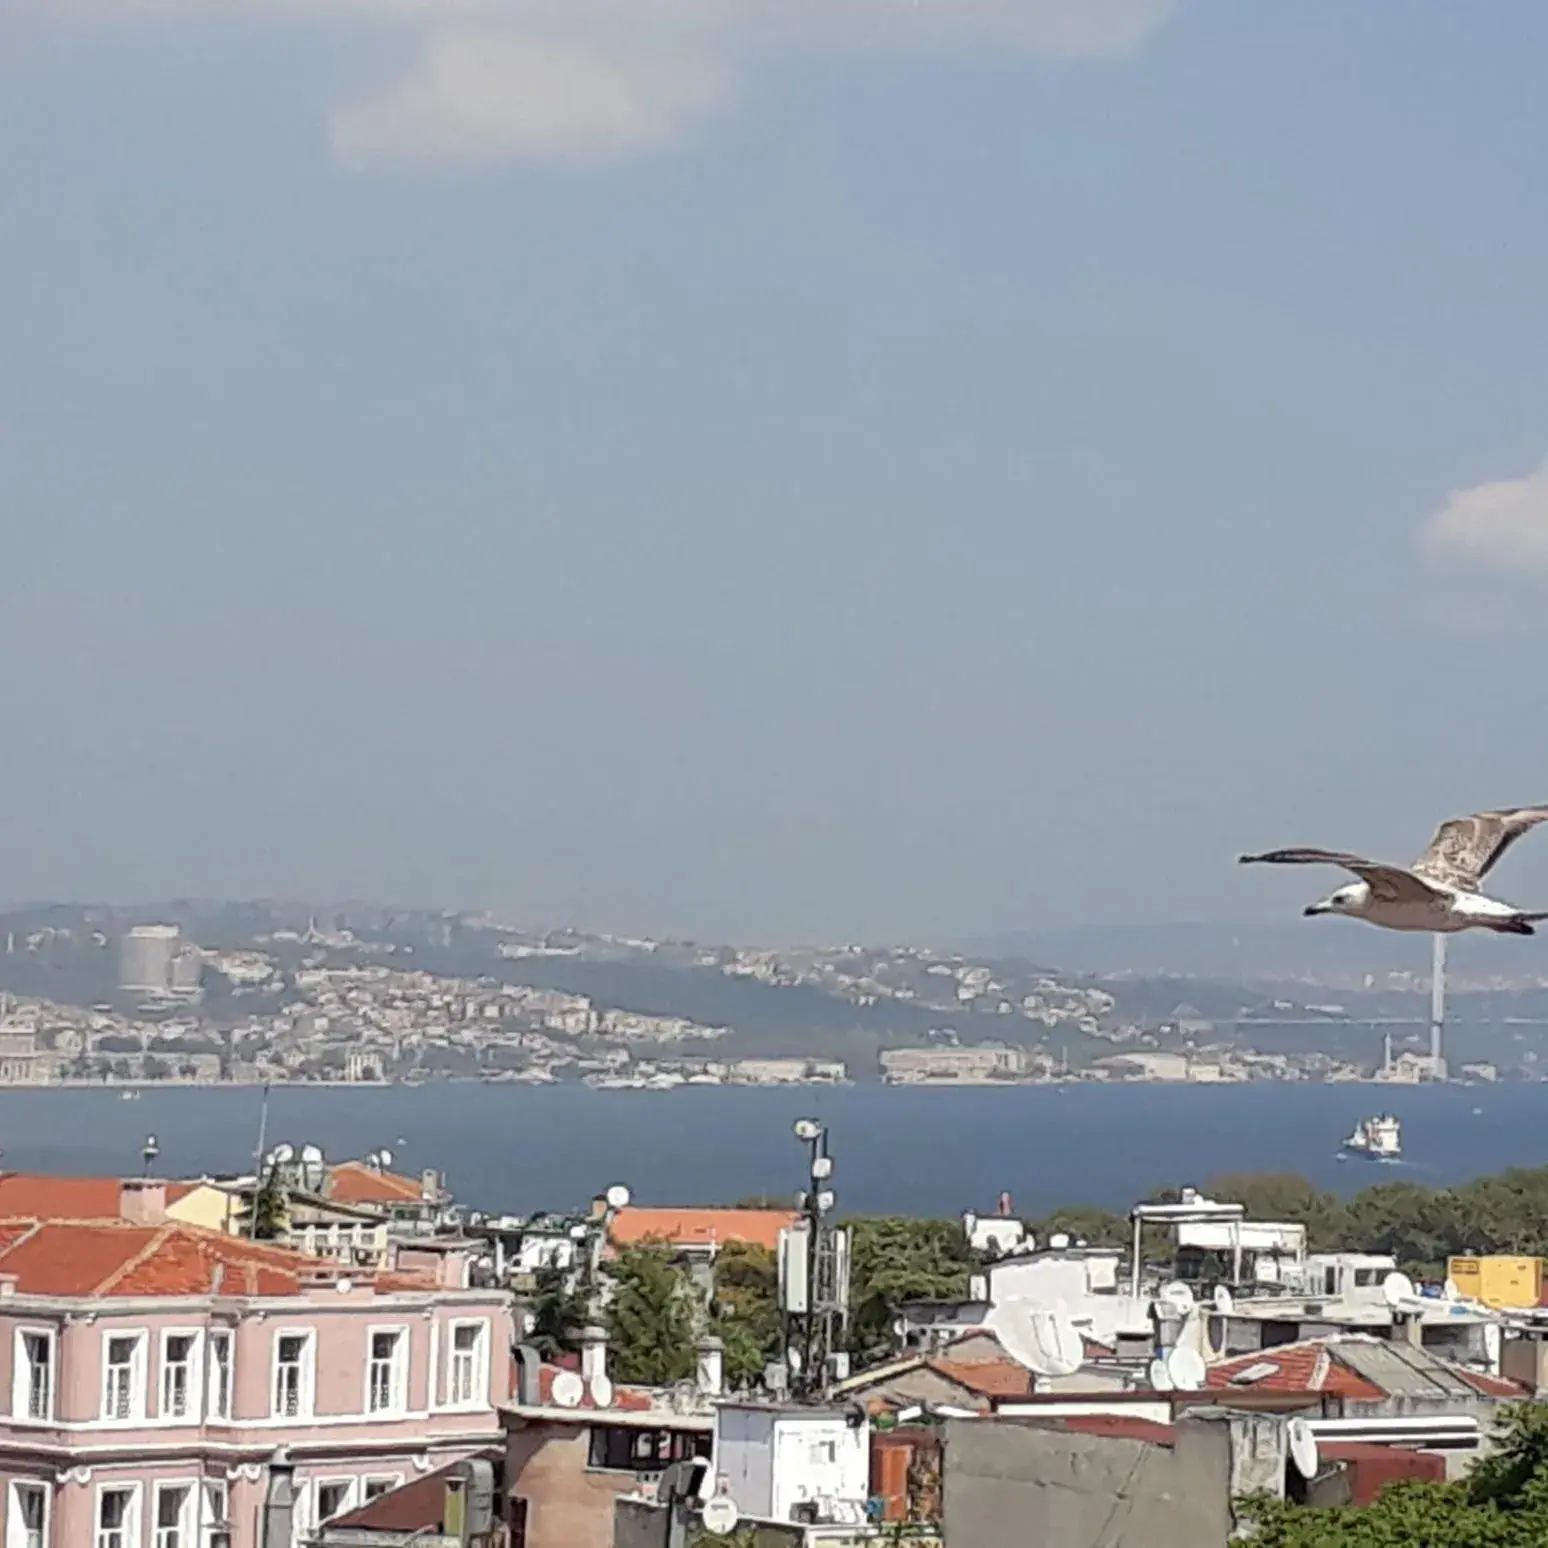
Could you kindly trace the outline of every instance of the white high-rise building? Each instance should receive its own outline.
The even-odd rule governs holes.
[[[184,939],[180,927],[170,924],[149,924],[132,927],[122,939],[120,949],[119,985],[124,991],[142,995],[188,997],[198,994],[202,969],[202,954],[197,945]]]

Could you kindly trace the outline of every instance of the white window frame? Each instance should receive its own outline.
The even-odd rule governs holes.
[[[357,1508],[357,1497],[361,1484],[359,1477],[347,1476],[315,1478],[311,1483],[313,1513],[315,1517],[314,1527],[321,1528],[332,1517],[324,1518],[322,1511],[321,1491],[325,1488],[340,1486],[344,1489],[344,1502],[334,1514],[335,1518]]]
[[[53,1484],[42,1479],[23,1477],[10,1480],[7,1498],[5,1548],[30,1548],[24,1525],[21,1518],[21,1490],[37,1490],[43,1498],[43,1522],[41,1542],[45,1548],[50,1548],[52,1541],[52,1524]]]
[[[272,1418],[301,1420],[314,1418],[315,1405],[318,1334],[315,1327],[275,1328],[271,1348],[270,1373],[270,1413]],[[300,1363],[297,1411],[293,1416],[285,1414],[279,1402],[278,1378],[280,1369],[280,1348],[283,1339],[297,1337],[304,1340],[302,1359]]]
[[[198,1424],[203,1420],[203,1334],[201,1328],[167,1328],[161,1332],[158,1363],[157,1412],[159,1418],[175,1423]],[[168,1346],[172,1338],[189,1338],[190,1344],[187,1364],[186,1409],[182,1415],[173,1416],[168,1405]]]
[[[232,1418],[235,1389],[236,1340],[232,1328],[211,1328],[205,1337],[204,1380],[205,1415],[208,1419],[228,1421]],[[227,1353],[224,1367],[226,1378],[226,1389],[223,1404],[219,1400],[220,1396],[217,1385],[222,1366],[216,1355],[217,1349],[223,1347]]]
[[[99,1413],[103,1422],[115,1425],[144,1424],[146,1417],[148,1380],[147,1370],[149,1337],[146,1329],[105,1328],[101,1337],[101,1392]],[[130,1363],[129,1413],[123,1417],[117,1414],[109,1401],[111,1375],[113,1368],[109,1363],[109,1353],[114,1340],[130,1340],[135,1344]]]
[[[407,1324],[372,1325],[366,1331],[365,1386],[361,1411],[369,1418],[399,1418],[408,1412],[412,1353],[411,1330]],[[390,1401],[387,1406],[379,1408],[372,1407],[374,1358],[372,1352],[375,1338],[388,1334],[396,1335],[396,1343],[392,1360]]]
[[[390,1493],[403,1485],[403,1474],[375,1474],[363,1476],[360,1481],[360,1497],[361,1507],[372,1502],[382,1494]],[[369,1491],[373,1485],[384,1485],[378,1494],[372,1495]]]
[[[195,1478],[156,1479],[152,1495],[152,1512],[149,1529],[150,1548],[167,1548],[160,1522],[160,1505],[163,1494],[176,1490],[184,1491],[184,1498],[175,1529],[178,1533],[177,1548],[203,1548],[197,1541],[196,1511],[200,1497],[199,1493],[201,1481]]]
[[[55,1417],[57,1393],[58,1339],[57,1329],[49,1326],[24,1325],[16,1328],[13,1343],[13,1388],[11,1414],[14,1421],[23,1424],[52,1423]],[[30,1413],[31,1386],[30,1379],[31,1365],[25,1354],[27,1337],[40,1337],[46,1340],[48,1348],[47,1371],[47,1400],[44,1415],[36,1416]]]
[[[449,1325],[449,1332],[446,1342],[446,1407],[453,1409],[477,1409],[489,1407],[491,1326],[489,1318],[475,1319],[455,1319]],[[470,1393],[462,1397],[456,1396],[456,1376],[458,1364],[457,1331],[469,1328],[476,1330],[476,1343],[473,1355]]]
[[[122,1548],[141,1548],[141,1506],[143,1495],[143,1484],[139,1481],[100,1483],[95,1492],[93,1507],[93,1548],[109,1548],[108,1539],[103,1535],[102,1512],[104,1497],[111,1493],[123,1493],[130,1496],[121,1537]]]

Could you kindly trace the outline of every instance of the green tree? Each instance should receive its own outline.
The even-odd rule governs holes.
[[[953,1301],[966,1299],[973,1262],[960,1223],[954,1220],[873,1217],[851,1220],[851,1270],[849,1350],[865,1359],[889,1354],[895,1344],[893,1326],[899,1306],[911,1301]]]
[[[692,1377],[695,1369],[695,1296],[690,1282],[668,1249],[651,1243],[625,1248],[607,1269],[614,1288],[606,1314],[615,1373],[622,1381],[659,1386]]]
[[[250,1233],[255,1240],[272,1241],[284,1237],[288,1231],[290,1223],[288,1194],[275,1168],[271,1168],[253,1195],[251,1205]]]
[[[1213,1199],[1244,1204],[1248,1219],[1304,1224],[1313,1250],[1332,1247],[1340,1239],[1346,1228],[1344,1203],[1334,1195],[1318,1188],[1305,1177],[1291,1173],[1265,1173],[1261,1174],[1228,1174],[1212,1179],[1204,1191]]]
[[[757,1244],[733,1242],[723,1247],[717,1256],[714,1273],[714,1329],[725,1345],[725,1373],[730,1384],[745,1386],[757,1380],[768,1363],[778,1357],[781,1343],[781,1316],[778,1304],[778,1270],[774,1252]]]
[[[524,1341],[532,1345],[545,1360],[552,1360],[556,1355],[575,1351],[578,1347],[578,1334],[591,1320],[589,1297],[578,1287],[570,1273],[562,1269],[550,1267],[537,1270],[534,1276],[534,1290],[525,1307],[533,1316],[533,1326]]]

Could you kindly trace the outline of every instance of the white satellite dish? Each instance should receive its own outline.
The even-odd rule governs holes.
[[[1158,1298],[1185,1317],[1195,1306],[1195,1297],[1190,1287],[1180,1281],[1173,1281],[1166,1284],[1161,1288]]]
[[[1195,1350],[1186,1346],[1179,1346],[1168,1352],[1165,1362],[1174,1389],[1185,1391],[1198,1390],[1204,1386],[1206,1377],[1206,1365],[1201,1355]]]
[[[275,1148],[271,1154],[271,1160],[281,1164],[289,1162],[294,1159],[295,1155],[294,1147],[288,1143],[283,1143]]]
[[[605,1409],[612,1405],[614,1394],[612,1381],[604,1374],[598,1374],[592,1378],[589,1384],[591,1396],[596,1408]]]
[[[1061,1303],[1051,1308],[1010,1301],[994,1319],[993,1328],[1007,1354],[1036,1374],[1049,1377],[1070,1375],[1079,1369],[1084,1359],[1084,1343]]]
[[[1234,1310],[1234,1298],[1226,1285],[1217,1285],[1213,1292],[1213,1303],[1216,1313],[1222,1316],[1230,1316]]]
[[[1453,1278],[1448,1277],[1445,1281],[1443,1289],[1443,1298],[1450,1303],[1462,1300],[1461,1291]]]
[[[1300,1418],[1291,1419],[1287,1427],[1289,1448],[1292,1461],[1303,1478],[1310,1480],[1316,1476],[1319,1464],[1319,1455],[1316,1439],[1306,1421]]]
[[[393,1163],[393,1152],[389,1149],[384,1147],[378,1153],[380,1164],[382,1169],[386,1169],[391,1167]]]
[[[573,1409],[580,1405],[585,1395],[585,1388],[580,1376],[572,1371],[565,1370],[557,1373],[552,1381],[551,1398],[554,1405],[560,1408]]]
[[[1159,1392],[1172,1390],[1173,1382],[1165,1360],[1159,1357],[1150,1361],[1148,1368],[1148,1378],[1152,1389]]]
[[[718,1536],[728,1534],[735,1530],[740,1520],[739,1511],[730,1497],[725,1495],[715,1495],[702,1505],[702,1523],[706,1531]]]
[[[1386,1275],[1382,1283],[1383,1295],[1387,1305],[1395,1309],[1415,1297],[1415,1290],[1412,1280],[1402,1272],[1394,1271]]]
[[[608,1207],[613,1210],[621,1210],[629,1205],[631,1197],[629,1188],[622,1184],[615,1184],[606,1189],[605,1200]]]
[[[324,1154],[321,1148],[314,1144],[307,1144],[301,1149],[300,1158],[303,1162],[315,1162],[324,1160]]]

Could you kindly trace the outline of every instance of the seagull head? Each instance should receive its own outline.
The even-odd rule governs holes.
[[[1303,911],[1305,918],[1328,914],[1359,915],[1362,911],[1368,891],[1362,883],[1340,889],[1322,900],[1306,907]]]

